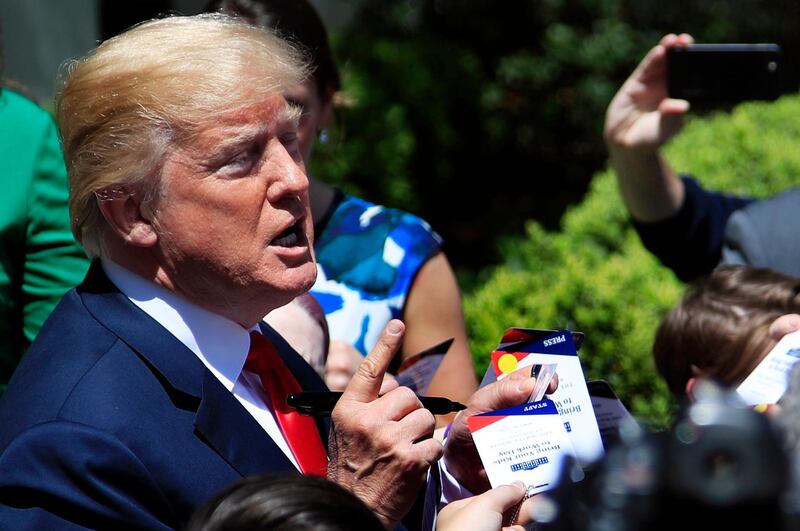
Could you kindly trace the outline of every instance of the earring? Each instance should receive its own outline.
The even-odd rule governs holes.
[[[327,143],[329,139],[329,135],[327,129],[321,129],[318,135],[318,139],[320,143],[325,144]]]

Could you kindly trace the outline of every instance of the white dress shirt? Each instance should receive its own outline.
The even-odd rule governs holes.
[[[257,375],[243,369],[250,346],[249,331],[254,330],[259,331],[257,325],[249,330],[230,320],[191,303],[177,294],[138,275],[107,259],[102,259],[102,266],[109,279],[137,306],[160,324],[198,357],[211,372],[236,398],[261,426],[299,471],[299,466],[279,428],[271,408],[269,398],[263,389]]]

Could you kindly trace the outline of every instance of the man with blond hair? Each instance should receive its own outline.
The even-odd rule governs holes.
[[[251,350],[251,332],[268,339],[302,389],[323,389],[321,382],[272,330],[257,326],[263,316],[310,287],[315,278],[305,172],[297,144],[298,109],[286,105],[280,90],[305,76],[304,65],[291,48],[271,35],[222,17],[170,18],[143,24],[105,43],[70,70],[57,105],[71,188],[71,214],[74,232],[95,260],[84,283],[65,297],[20,366],[0,407],[1,528],[53,529],[70,524],[91,528],[179,528],[198,503],[231,481],[253,472],[298,470],[330,476],[359,494],[390,525],[399,520],[413,499],[430,463],[441,455],[441,445],[430,437],[435,421],[411,393],[396,389],[376,401],[383,370],[402,336],[402,323],[394,322],[342,405],[344,415],[332,432],[330,464],[324,456],[325,431],[306,432],[301,439],[316,439],[316,445],[294,440],[273,406],[262,375],[245,363]],[[374,430],[367,433],[351,419],[359,418]],[[344,443],[358,437],[359,446]]]
[[[269,327],[260,323],[263,316],[307,290],[315,279],[307,181],[297,137],[298,109],[286,103],[281,92],[307,75],[304,63],[293,49],[273,35],[222,16],[171,17],[144,23],[104,43],[69,70],[56,106],[70,182],[72,230],[94,260],[84,282],[65,296],[23,359],[0,403],[0,529],[172,529],[182,527],[195,507],[224,486],[244,476],[271,471],[326,475],[364,500],[390,529],[408,511],[431,465],[445,452],[450,472],[474,493],[488,486],[462,415],[454,424],[446,448],[431,436],[436,421],[408,388],[380,388],[384,373],[403,337],[403,323],[392,320],[333,411],[331,431],[285,406],[285,395],[300,389],[325,389],[317,374]],[[506,380],[475,395],[466,414],[521,403],[535,382]]]

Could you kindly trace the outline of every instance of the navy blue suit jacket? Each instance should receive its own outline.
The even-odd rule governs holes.
[[[108,280],[98,263],[94,263],[83,284],[66,294],[19,365],[0,403],[0,529],[169,529],[181,527],[196,507],[221,488],[243,476],[266,472],[297,472],[278,447],[234,397],[183,344],[132,303]],[[271,329],[264,327],[265,334],[272,340],[303,388],[324,389],[324,385],[314,371]]]

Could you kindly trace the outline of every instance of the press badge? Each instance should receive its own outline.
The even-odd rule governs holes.
[[[492,487],[509,484],[515,481],[522,481],[527,487],[527,494],[531,495],[553,488],[559,479],[563,460],[566,456],[575,456],[574,450],[555,405],[550,399],[469,417],[467,423]],[[582,473],[578,470],[576,480],[582,478]]]
[[[604,453],[604,447],[578,355],[575,340],[570,330],[559,330],[532,341],[521,339],[514,341],[507,341],[510,335],[508,330],[499,347],[491,354],[492,364],[497,380],[501,380],[511,373],[526,367],[537,365],[547,366],[553,365],[558,376],[558,389],[547,397],[552,400],[574,448],[575,455],[580,466],[585,467],[599,460]],[[525,329],[510,329],[516,338],[520,338],[520,332]]]

